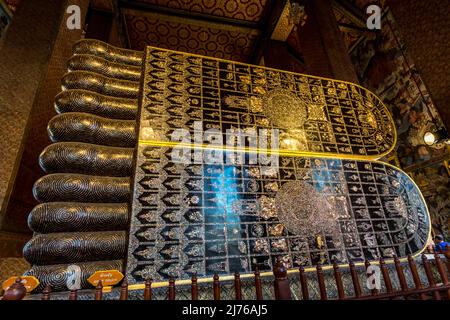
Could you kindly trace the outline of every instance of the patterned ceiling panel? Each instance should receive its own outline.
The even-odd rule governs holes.
[[[135,2],[140,2],[158,5],[178,9],[191,11],[218,16],[256,22],[261,20],[265,7],[269,1],[267,0],[139,0]]]
[[[148,45],[191,53],[244,62],[249,61],[251,57],[260,34],[258,30],[212,23],[200,22],[196,20],[186,19],[154,13],[145,13],[132,10],[125,10],[124,14],[127,27],[129,40],[131,48],[135,50],[143,50]]]

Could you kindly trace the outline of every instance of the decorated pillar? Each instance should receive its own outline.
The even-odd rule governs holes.
[[[348,81],[354,83],[358,83],[358,79],[337,23],[333,10],[331,0],[316,0],[312,1],[308,0],[304,2],[306,13],[308,17],[305,24],[297,29],[300,43],[308,74]]]

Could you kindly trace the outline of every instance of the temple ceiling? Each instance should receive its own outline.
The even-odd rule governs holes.
[[[270,24],[271,13],[275,6],[276,0],[91,0],[91,7],[111,12],[116,2],[122,16],[129,47],[135,50],[143,50],[147,45],[244,62],[252,62],[259,44],[263,39],[266,25]],[[346,45],[350,52],[363,39],[371,34],[365,28],[365,9],[368,5],[380,2],[371,0],[334,0],[335,14]],[[301,57],[302,51],[295,29],[286,38],[287,45]],[[14,12],[21,0],[4,0],[10,9]],[[386,1],[382,0],[383,7]]]
[[[268,30],[269,26],[277,23],[277,19],[283,15],[282,10],[277,9],[283,1],[267,0],[117,0],[123,20],[128,46],[133,50],[143,50],[147,45],[242,62],[258,63],[262,44],[269,39],[274,30]],[[350,1],[334,0],[334,11],[347,48],[350,52],[361,40],[372,34],[365,26],[366,19],[365,8],[372,2],[368,0],[354,0]],[[296,30],[291,29],[285,32],[284,40],[291,51],[295,52],[297,57],[302,57],[302,50]],[[275,19],[274,12],[278,15]]]
[[[138,0],[138,2],[170,8],[206,14],[215,16],[224,17],[241,20],[257,22],[263,19],[266,6],[270,1],[268,0]]]
[[[131,1],[120,0],[119,4],[124,23],[129,46],[135,50],[143,50],[147,45],[197,54],[244,62],[251,62],[257,49],[258,43],[262,38],[265,24],[269,10],[276,3],[272,0],[141,0]]]
[[[132,49],[139,50],[143,50],[147,45],[187,52],[196,54],[212,56],[218,58],[241,61],[249,61],[251,57],[257,41],[262,33],[257,29],[236,26],[215,22],[207,22],[196,19],[178,17],[165,14],[126,9],[123,13],[128,35],[129,42]]]

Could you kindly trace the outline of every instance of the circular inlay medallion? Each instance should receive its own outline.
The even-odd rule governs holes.
[[[336,233],[338,224],[335,217],[332,212],[332,208],[325,197],[320,193],[310,184],[300,181],[291,181],[282,185],[276,196],[275,201],[279,222],[283,224],[290,233],[303,236],[316,236],[323,233],[330,234]]]
[[[307,106],[305,102],[296,95],[290,91],[285,89],[276,89],[267,93],[264,97],[263,112],[269,119],[272,123],[278,127],[288,129],[297,129],[302,128],[307,116]]]

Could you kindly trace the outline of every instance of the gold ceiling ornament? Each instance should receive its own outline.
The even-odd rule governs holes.
[[[271,36],[272,41],[273,40],[282,41],[286,41],[294,28],[294,25],[290,19],[291,5],[290,1],[287,1],[273,32]]]
[[[296,1],[289,0],[288,2],[289,6],[289,22],[295,26],[300,25],[300,26],[304,26],[306,22],[308,15],[306,14],[305,7]]]
[[[302,26],[306,23],[307,15],[305,11],[305,7],[296,2],[290,1],[286,1],[285,5],[279,19],[278,20],[274,30],[272,33],[271,38],[273,40],[282,41],[286,41],[292,32],[298,25]]]

